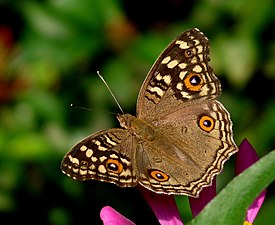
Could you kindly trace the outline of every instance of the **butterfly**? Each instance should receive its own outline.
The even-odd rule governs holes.
[[[232,123],[228,112],[222,104],[215,99],[221,94],[221,85],[209,64],[209,42],[206,36],[198,29],[194,28],[184,32],[171,42],[169,46],[163,51],[150,70],[141,87],[137,101],[136,116],[128,114],[116,115],[122,128],[113,128],[97,132],[85,138],[75,145],[64,157],[61,164],[61,170],[67,175],[79,181],[93,179],[113,183],[121,187],[133,187],[139,184],[156,193],[187,195],[194,197],[198,196],[203,187],[211,185],[213,177],[221,172],[223,165],[238,149],[233,139]]]

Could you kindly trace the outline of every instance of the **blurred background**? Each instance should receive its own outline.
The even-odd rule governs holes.
[[[94,132],[119,125],[114,115],[107,112],[121,113],[103,83],[96,74],[97,69],[104,76],[125,112],[135,114],[135,106],[138,92],[145,77],[151,66],[163,49],[180,33],[192,27],[197,27],[209,38],[211,46],[211,64],[222,83],[223,93],[220,99],[230,112],[234,123],[235,139],[238,145],[244,137],[249,140],[261,157],[274,149],[275,143],[275,34],[275,6],[273,0],[234,0],[230,1],[212,0],[185,1],[175,0],[151,1],[101,0],[0,0],[0,219],[14,225],[17,220],[31,224],[68,225],[81,224],[100,224],[99,213],[103,206],[110,205],[138,224],[159,224],[136,188],[121,189],[113,185],[96,181],[78,182],[63,175],[59,167],[62,157],[76,142]],[[274,224],[275,195],[269,186],[266,200],[254,224]],[[223,173],[218,176],[219,191],[234,175],[234,156],[226,165]],[[182,217],[185,223],[192,219],[186,197],[179,197],[177,200]],[[70,107],[71,103],[93,109],[94,111],[81,110]]]

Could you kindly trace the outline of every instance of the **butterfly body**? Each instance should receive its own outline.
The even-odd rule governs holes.
[[[197,197],[202,188],[210,185],[214,176],[221,172],[224,163],[237,149],[233,139],[232,124],[229,114],[222,104],[216,99],[221,92],[220,82],[214,74],[212,68],[208,65],[209,57],[209,48],[208,39],[197,29],[192,29],[183,33],[167,47],[157,60],[147,76],[140,91],[137,103],[137,117],[129,114],[117,115],[121,128],[113,128],[98,132],[89,136],[78,143],[66,154],[61,164],[61,168],[64,173],[78,180],[94,179],[114,183],[122,187],[132,187],[140,184],[156,193],[175,194],[182,194]]]

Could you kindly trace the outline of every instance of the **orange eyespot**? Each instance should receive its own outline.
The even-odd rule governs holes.
[[[184,82],[186,88],[191,91],[198,92],[200,91],[202,86],[203,86],[204,82],[202,76],[199,74],[191,73],[189,74],[185,77]]]
[[[123,169],[123,165],[117,160],[113,159],[108,159],[106,163],[106,166],[107,170],[117,174],[120,174],[121,173]]]
[[[200,117],[198,122],[199,126],[203,131],[210,132],[214,129],[215,122],[213,118],[207,115],[202,116]]]
[[[163,172],[158,170],[153,170],[151,171],[150,172],[150,176],[154,179],[160,182],[163,182],[168,180],[169,178],[169,176]]]

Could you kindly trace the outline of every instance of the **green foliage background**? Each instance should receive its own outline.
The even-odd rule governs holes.
[[[158,224],[153,214],[135,188],[121,189],[113,185],[94,181],[80,182],[73,181],[61,173],[59,165],[64,154],[79,140],[98,130],[118,126],[115,116],[107,112],[121,113],[104,85],[96,75],[97,69],[104,76],[125,111],[134,114],[137,95],[140,87],[151,66],[161,52],[174,38],[187,29],[197,26],[209,38],[211,46],[211,64],[222,83],[223,93],[220,99],[231,113],[234,124],[235,140],[238,145],[244,137],[248,139],[257,151],[260,157],[274,149],[275,143],[275,90],[275,40],[274,33],[275,23],[274,4],[272,0],[243,0],[221,1],[214,0],[182,1],[165,0],[161,1],[81,0],[17,0],[9,1],[1,0],[0,6],[0,218],[9,220],[12,225],[18,220],[31,224],[67,225],[86,223],[91,224],[100,224],[99,211],[105,205],[111,205],[138,224]],[[275,197],[269,186],[266,200],[254,224],[271,224],[274,220]],[[233,176],[234,156],[226,165],[223,173],[218,178],[220,190]],[[184,222],[191,219],[187,198],[182,196],[177,200]],[[93,112],[71,108],[71,103],[93,109]]]

